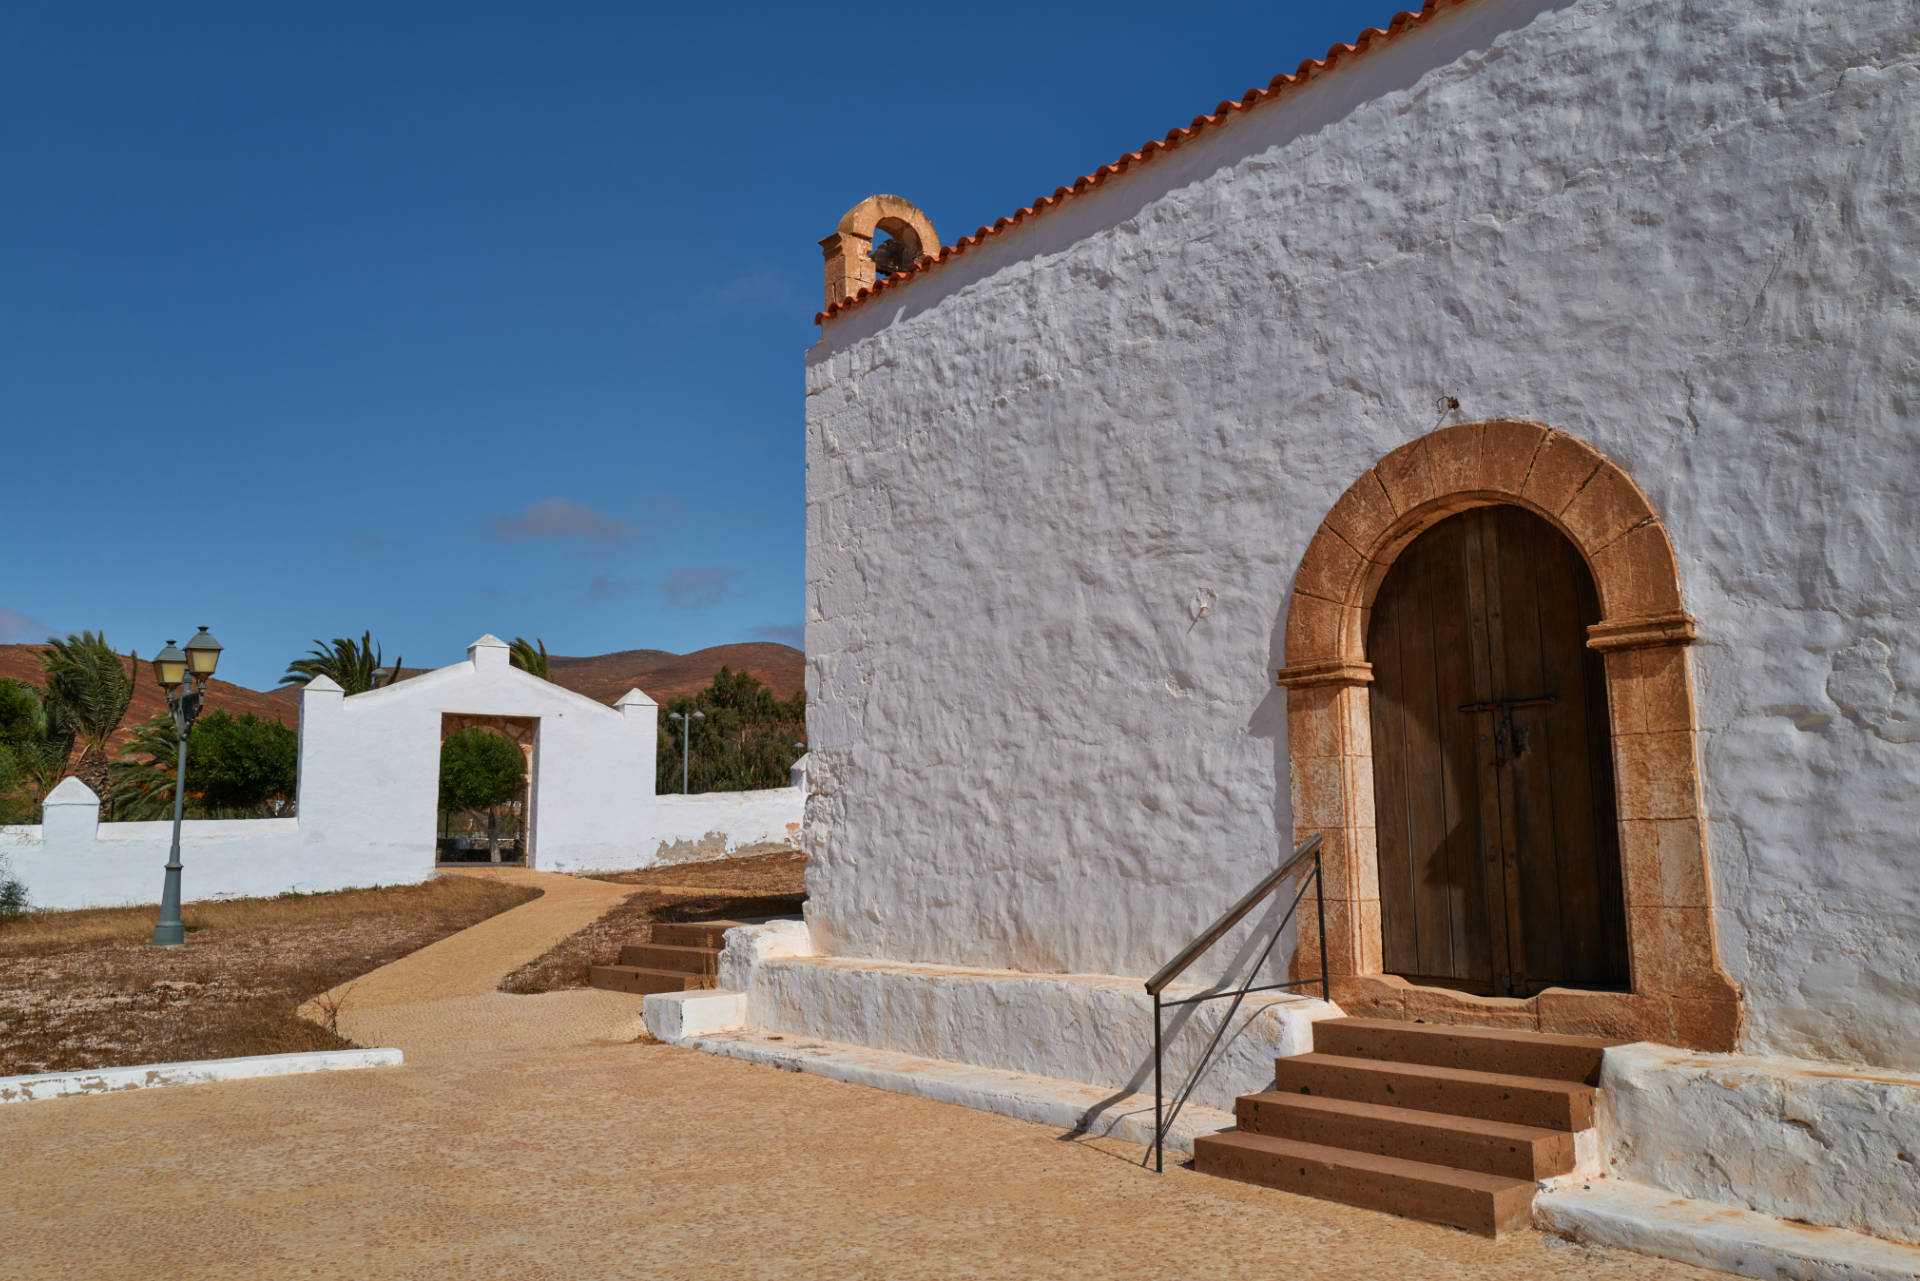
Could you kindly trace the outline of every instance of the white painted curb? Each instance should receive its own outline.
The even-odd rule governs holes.
[[[0,1077],[0,1104],[34,1101],[79,1095],[97,1095],[151,1087],[216,1082],[384,1066],[399,1066],[404,1059],[399,1049],[381,1048],[295,1053],[143,1065],[43,1074]]]

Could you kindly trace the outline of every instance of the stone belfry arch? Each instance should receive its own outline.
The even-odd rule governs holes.
[[[857,297],[861,290],[875,286],[877,268],[871,256],[876,232],[884,233],[901,244],[903,265],[911,265],[939,250],[939,238],[928,216],[910,202],[898,196],[881,194],[868,197],[844,214],[835,232],[820,241],[825,258],[825,302],[828,307]]]
[[[1351,1013],[1382,1013],[1439,1022],[1485,1023],[1653,1040],[1715,1051],[1734,1048],[1740,1015],[1738,991],[1719,965],[1706,849],[1689,647],[1695,627],[1682,605],[1675,555],[1667,532],[1642,491],[1621,467],[1573,436],[1530,422],[1492,421],[1445,427],[1394,450],[1362,474],[1332,507],[1302,556],[1288,608],[1280,685],[1286,688],[1291,794],[1295,844],[1317,834],[1326,840],[1327,955],[1337,998]],[[1545,518],[1572,543],[1591,571],[1601,610],[1586,642],[1604,661],[1632,990],[1611,992],[1550,988],[1525,999],[1486,997],[1414,984],[1383,972],[1367,639],[1373,600],[1395,559],[1419,534],[1454,514],[1489,505],[1511,505]],[[1297,957],[1317,974],[1318,944],[1307,916]]]

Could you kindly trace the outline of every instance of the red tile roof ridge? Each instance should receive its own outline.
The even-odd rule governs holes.
[[[1176,128],[1084,176],[977,231],[918,260],[913,266],[862,289],[850,298],[831,304],[814,316],[816,325],[845,312],[886,290],[914,278],[1019,223],[1042,214],[1066,200],[1098,186],[1135,165],[1148,162],[1157,155],[1175,148],[1207,129],[1227,123],[1234,113],[1247,111],[1317,77],[1416,26],[1423,25],[1442,11],[1473,2],[1469,0],[1425,0],[1418,12],[1398,11],[1384,28],[1372,27],[1363,30],[1351,43],[1333,45],[1323,59],[1303,61],[1294,73],[1276,75],[1265,88],[1251,88],[1238,100],[1222,101],[1211,115],[1197,116],[1187,128]]]

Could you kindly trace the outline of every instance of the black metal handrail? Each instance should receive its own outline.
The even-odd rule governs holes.
[[[1320,853],[1324,838],[1317,834],[1299,846],[1284,864],[1235,904],[1145,982],[1154,1004],[1155,1110],[1154,1171],[1163,1173],[1164,1137],[1194,1089],[1213,1052],[1246,995],[1255,992],[1294,988],[1318,981],[1323,999],[1329,999],[1323,882]],[[1320,959],[1320,978],[1254,986],[1250,981],[1260,973],[1286,925],[1292,920],[1309,883],[1305,880],[1259,956],[1248,971],[1249,983],[1233,991],[1207,992],[1197,996],[1169,1001],[1162,998],[1164,989],[1228,931],[1308,862],[1312,861],[1311,883],[1315,889]],[[1234,1002],[1200,1058],[1169,1115],[1166,1111],[1163,1087],[1163,1007],[1203,1003],[1232,996]]]

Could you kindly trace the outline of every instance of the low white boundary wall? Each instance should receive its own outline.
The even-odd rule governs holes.
[[[537,860],[540,869],[561,872],[610,871],[723,858],[771,847],[798,847],[806,794],[800,787],[751,791],[655,796],[621,855],[609,862],[604,854],[581,857],[549,852]]]
[[[53,910],[143,905],[159,902],[172,831],[172,822],[98,823],[98,801],[77,777],[64,780],[46,800],[44,825],[0,827],[0,852],[11,875],[24,882],[32,908]],[[190,820],[182,824],[183,882],[188,898],[271,896],[286,892],[319,892],[359,886],[418,882],[433,874],[431,849],[405,865],[385,847],[351,847],[309,852],[298,819],[256,820]]]
[[[719,857],[799,840],[806,788],[661,797],[654,794],[658,706],[636,688],[612,708],[512,667],[506,644],[486,635],[469,647],[467,660],[385,688],[347,697],[333,681],[318,677],[302,691],[297,818],[261,820],[195,820],[183,824],[184,890],[188,899],[258,896],[420,882],[434,875],[439,747],[445,715],[513,717],[538,721],[529,791],[532,826],[531,866],[554,871],[618,870]],[[76,777],[68,777],[47,797],[42,824],[0,827],[0,853],[36,908],[53,910],[138,905],[158,902],[172,822],[100,823],[98,798]]]

